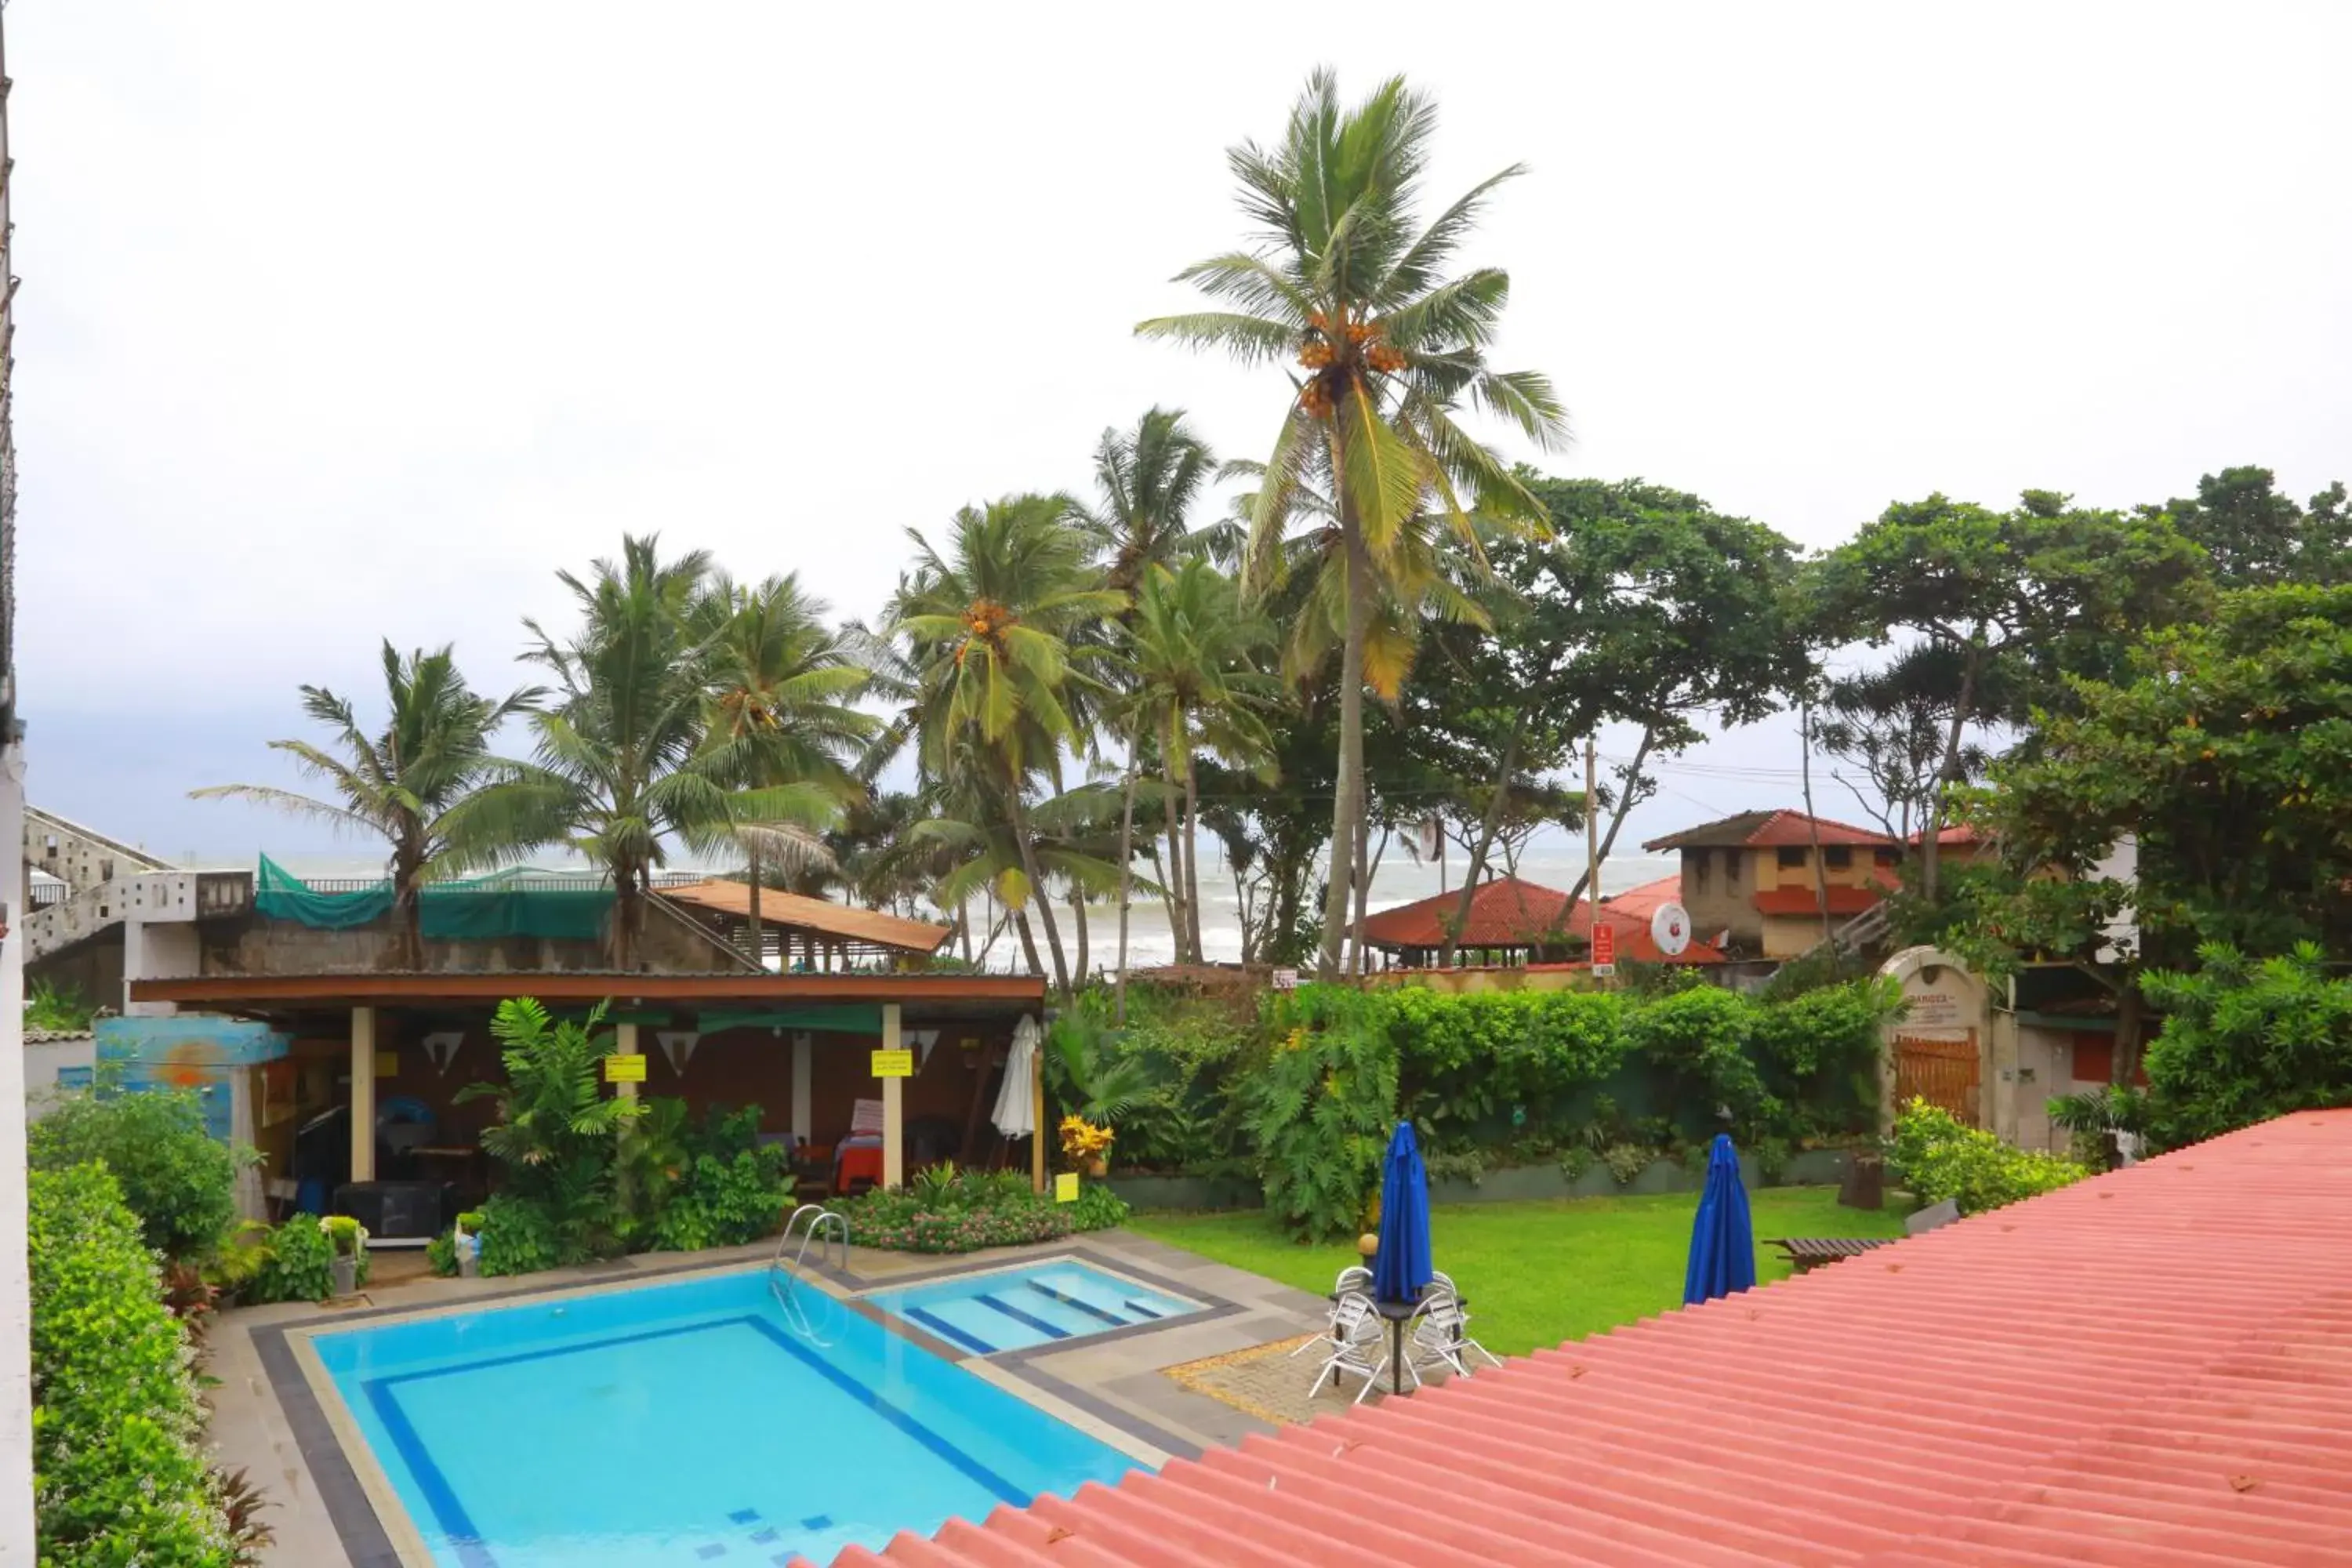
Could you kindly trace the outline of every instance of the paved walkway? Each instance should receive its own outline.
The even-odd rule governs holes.
[[[1211,1379],[1171,1377],[1166,1370],[1216,1363],[1269,1343],[1289,1344],[1321,1322],[1327,1304],[1308,1293],[1125,1231],[1109,1231],[1058,1242],[953,1258],[857,1250],[831,1283],[844,1292],[1052,1256],[1080,1255],[1205,1302],[1209,1310],[1167,1325],[1112,1331],[1071,1343],[971,1358],[888,1319],[887,1325],[1061,1418],[1151,1463],[1230,1444],[1294,1415],[1271,1405],[1271,1392],[1285,1371],[1302,1392],[1313,1374],[1308,1355],[1257,1372],[1263,1405]],[[208,1369],[215,1378],[212,1436],[223,1463],[243,1467],[268,1490],[276,1544],[265,1558],[266,1568],[405,1568],[399,1557],[383,1552],[347,1552],[304,1456],[303,1438],[320,1442],[320,1421],[281,1402],[256,1339],[277,1341],[276,1329],[321,1326],[341,1318],[493,1304],[499,1298],[646,1281],[669,1275],[765,1262],[772,1243],[687,1255],[651,1255],[512,1279],[406,1279],[385,1284],[388,1268],[364,1296],[330,1309],[293,1303],[231,1311],[218,1319],[210,1336]],[[347,1512],[353,1505],[346,1482],[336,1501]],[[1328,1394],[1318,1405],[1339,1409],[1344,1402]]]

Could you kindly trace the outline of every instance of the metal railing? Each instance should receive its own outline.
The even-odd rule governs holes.
[[[818,1204],[803,1204],[790,1215],[768,1267],[768,1286],[793,1331],[821,1348],[832,1343],[811,1313],[812,1295],[827,1328],[836,1321],[842,1308],[832,1293],[809,1286],[803,1277],[811,1247],[816,1247],[818,1266],[846,1267],[851,1244],[846,1218]]]

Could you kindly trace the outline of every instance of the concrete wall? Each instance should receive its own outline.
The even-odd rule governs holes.
[[[1761,938],[1760,918],[1748,899],[1754,884],[1742,859],[1744,852],[1735,848],[1692,848],[1680,850],[1681,900],[1692,920],[1692,934],[1696,940],[1712,942],[1722,931],[1730,930],[1734,941],[1754,946]],[[1727,877],[1726,863],[1739,865],[1741,874],[1735,878]]]
[[[26,1113],[29,1120],[38,1120],[54,1107],[60,1093],[58,1083],[61,1073],[87,1083],[96,1066],[96,1040],[90,1036],[28,1041],[24,1049]]]
[[[269,974],[362,973],[391,967],[393,948],[391,917],[345,931],[320,930],[256,915],[242,919],[203,922],[203,945],[197,969],[145,971],[149,977],[185,974]],[[425,944],[427,968],[446,972],[585,972],[610,967],[602,940],[515,938],[490,942],[429,941]],[[649,913],[641,946],[641,960],[649,970],[676,973],[713,972],[730,967],[729,951],[682,921]]]

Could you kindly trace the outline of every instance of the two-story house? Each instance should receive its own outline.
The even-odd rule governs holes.
[[[1786,810],[1747,812],[1650,841],[1643,847],[1651,852],[1679,851],[1681,896],[1696,937],[1709,942],[1727,932],[1729,952],[1773,959],[1797,956],[1822,940],[1822,886],[1833,926],[1873,908],[1898,881],[1903,845],[1882,832]],[[1822,864],[1817,876],[1813,857],[1817,840]]]

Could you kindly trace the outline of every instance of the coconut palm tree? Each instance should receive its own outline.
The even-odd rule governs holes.
[[[877,730],[877,720],[851,705],[873,678],[856,659],[857,644],[826,624],[827,605],[803,590],[793,574],[746,586],[716,577],[697,603],[698,632],[709,658],[705,742],[723,775],[742,787],[815,784],[844,808],[863,800],[866,790],[850,766]],[[762,951],[761,893],[769,870],[791,877],[836,868],[832,852],[812,827],[797,822],[737,821],[729,831],[748,862],[750,939],[755,955]]]
[[[1219,470],[1208,446],[1187,426],[1183,411],[1151,407],[1130,431],[1104,429],[1096,450],[1097,502],[1078,512],[1078,520],[1098,550],[1107,587],[1132,596],[1150,566],[1174,564],[1189,543],[1186,517],[1202,488]]]
[[[1270,627],[1241,603],[1234,584],[1204,559],[1192,558],[1175,570],[1155,566],[1142,578],[1132,612],[1129,639],[1133,675],[1131,755],[1154,751],[1161,765],[1163,812],[1177,864],[1170,869],[1179,887],[1179,958],[1202,962],[1197,864],[1198,789],[1192,757],[1204,747],[1234,765],[1254,766],[1270,751],[1272,742],[1255,710],[1276,697],[1277,684],[1256,668],[1256,654],[1271,638]],[[1131,847],[1131,807],[1123,816],[1123,849]]]
[[[1434,127],[1434,105],[1393,78],[1353,108],[1342,108],[1333,75],[1318,70],[1294,108],[1282,140],[1271,149],[1246,142],[1228,153],[1257,246],[1202,260],[1178,275],[1225,308],[1144,321],[1138,332],[1227,352],[1247,363],[1295,359],[1299,365],[1255,500],[1245,587],[1258,593],[1272,575],[1300,488],[1320,462],[1334,480],[1344,592],[1343,670],[1359,671],[1379,589],[1380,567],[1415,516],[1433,509],[1474,552],[1473,510],[1537,528],[1542,509],[1499,456],[1455,423],[1465,401],[1509,422],[1540,447],[1564,439],[1565,416],[1546,377],[1531,372],[1495,372],[1485,358],[1508,297],[1508,274],[1491,267],[1444,276],[1495,187],[1523,171],[1516,165],[1481,183],[1424,226],[1416,217],[1419,189]],[[1361,684],[1341,680],[1340,737],[1332,847],[1334,870],[1351,865],[1365,809]],[[1348,921],[1347,875],[1330,878],[1319,964],[1334,973]]]
[[[673,841],[703,849],[731,842],[746,823],[821,829],[837,815],[835,792],[821,782],[750,784],[743,746],[708,743],[721,665],[709,631],[725,618],[709,605],[710,561],[701,551],[661,560],[656,536],[625,537],[620,561],[597,560],[588,579],[560,572],[580,611],[579,627],[560,641],[531,620],[524,623],[537,644],[523,657],[550,669],[556,682],[554,705],[532,715],[537,735],[535,767],[481,794],[482,807],[562,842],[606,870],[616,892],[608,951],[616,969],[636,967],[653,868],[664,864]]]
[[[1101,648],[1081,646],[1100,621],[1124,608],[1124,595],[1104,587],[1087,562],[1088,539],[1074,522],[1075,504],[1063,496],[1018,495],[958,512],[944,551],[910,529],[919,561],[896,596],[891,619],[916,671],[914,731],[927,776],[944,780],[964,765],[979,771],[990,807],[1002,813],[1018,864],[998,875],[996,889],[1011,908],[1024,911],[1048,885],[1025,804],[1032,778],[1057,781],[1066,749],[1083,741],[1076,718],[1103,689],[1086,667],[1100,663]],[[1049,900],[1034,900],[1052,955],[1056,984],[1066,991],[1070,973]]]
[[[509,718],[526,711],[544,694],[535,687],[496,700],[473,692],[455,664],[452,647],[401,656],[387,639],[380,653],[389,712],[383,727],[373,734],[363,730],[351,702],[324,687],[300,687],[305,712],[333,733],[327,747],[299,740],[270,741],[270,748],[290,754],[303,773],[327,783],[332,800],[259,784],[228,784],[193,791],[193,797],[244,799],[387,840],[396,967],[424,967],[419,895],[426,884],[530,849],[536,840],[467,808],[470,798],[486,784],[514,776],[519,766],[491,754],[494,733]]]

